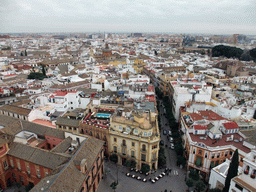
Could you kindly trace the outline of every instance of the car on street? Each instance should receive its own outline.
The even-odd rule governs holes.
[[[174,149],[174,144],[172,142],[170,145],[170,149]]]
[[[160,145],[164,145],[164,141],[162,139],[160,142]]]
[[[173,142],[173,138],[171,137],[169,137],[169,142],[173,143],[171,142]]]
[[[167,135],[167,131],[165,130],[163,130],[163,134],[166,135]]]

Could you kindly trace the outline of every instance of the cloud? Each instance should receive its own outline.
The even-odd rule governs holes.
[[[1,0],[4,2],[0,6],[0,17],[5,26],[0,28],[0,32],[9,32],[36,31],[41,32],[65,30],[68,32],[76,30],[81,31],[88,29],[91,31],[103,30],[116,31],[122,31],[126,30],[131,31],[156,31],[171,32],[174,30],[181,32],[188,32],[195,28],[198,32],[212,30],[221,33],[228,31],[235,34],[237,30],[246,33],[252,33],[251,26],[256,25],[256,7],[253,0],[192,0],[121,0],[93,0],[95,1],[84,0]]]

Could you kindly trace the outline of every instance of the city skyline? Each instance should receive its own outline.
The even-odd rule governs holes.
[[[71,2],[65,1],[60,1],[40,0],[35,2],[27,0],[18,1],[16,0],[4,0],[0,6],[0,10],[1,26],[0,33],[21,33],[25,32],[34,33],[46,32],[53,33],[92,32],[102,31],[111,32],[144,32],[152,33],[156,32],[163,33],[184,33],[231,34],[238,33],[250,35],[254,35],[256,22],[255,5],[251,0],[233,1],[229,0],[223,1],[210,1],[202,2],[198,0],[192,2],[187,0],[179,1],[158,1],[160,2],[148,1],[104,1],[86,2],[75,0]]]

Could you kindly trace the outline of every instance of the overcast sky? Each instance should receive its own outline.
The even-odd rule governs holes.
[[[225,34],[232,34],[236,33],[245,34],[256,34],[256,0],[89,0],[0,0],[0,33],[17,32],[105,32],[163,32],[186,33],[202,33]]]

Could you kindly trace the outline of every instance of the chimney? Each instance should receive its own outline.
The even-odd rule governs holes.
[[[83,173],[84,175],[87,170],[87,159],[82,159],[81,163],[80,164],[80,168],[82,173]]]

